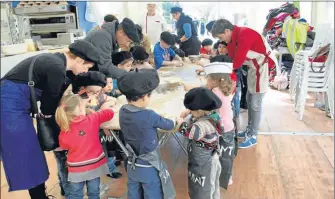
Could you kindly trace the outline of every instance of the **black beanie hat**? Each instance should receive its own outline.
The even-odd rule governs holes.
[[[73,81],[72,83],[72,87],[73,93],[77,94],[79,91],[80,87],[93,86],[98,86],[105,87],[106,85],[106,76],[102,73],[98,71],[89,71],[86,73],[82,73],[76,76]]]
[[[138,70],[136,69],[135,71],[131,71],[120,77],[117,82],[117,85],[121,93],[127,96],[142,96],[146,94],[151,92],[158,87],[160,80],[157,71],[154,69],[144,69]]]
[[[132,54],[130,52],[126,51],[119,51],[121,52],[113,53],[112,56],[112,63],[116,66],[120,64],[126,60],[131,59],[132,59]]]
[[[208,39],[204,39],[201,44],[204,48],[204,46],[210,46],[208,45],[212,46],[213,42],[212,40],[207,38]]]
[[[175,44],[175,40],[173,35],[169,32],[167,31],[165,31],[161,33],[160,38],[160,39],[169,45],[170,45],[170,46]]]
[[[146,51],[144,47],[140,46],[135,46],[131,48],[130,51],[131,52],[134,59],[134,60],[143,61],[149,58],[149,54]]]
[[[184,103],[185,107],[190,110],[196,111],[197,110],[211,111],[219,108],[223,105],[222,104],[221,100],[217,97],[215,93],[208,89],[203,87],[197,87],[199,88],[194,88],[189,91],[185,94]]]

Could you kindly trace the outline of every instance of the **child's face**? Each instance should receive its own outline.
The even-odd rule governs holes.
[[[130,60],[128,61],[123,64],[119,64],[118,67],[119,68],[124,70],[128,72],[131,70],[132,66],[132,60]]]
[[[209,52],[210,50],[211,52],[212,46],[208,45],[209,46],[204,46],[204,49]]]
[[[113,87],[113,82],[112,84],[113,79],[111,78],[107,78],[106,81],[106,85],[103,89],[103,92],[106,93],[110,93],[112,91]]]
[[[226,55],[228,52],[227,47],[224,45],[223,44],[219,44],[218,49],[219,54],[222,55]]]
[[[207,80],[206,87],[211,90],[216,87],[217,87],[217,82],[218,81],[214,80],[208,76],[206,78]]]
[[[165,49],[166,49],[170,47],[168,44],[161,40],[160,43],[161,47]]]

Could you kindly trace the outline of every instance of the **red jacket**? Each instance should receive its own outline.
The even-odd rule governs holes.
[[[201,47],[200,50],[200,54],[205,54],[209,55],[212,54],[211,51],[207,51],[204,47]]]
[[[95,169],[99,167],[107,162],[99,137],[99,129],[101,124],[112,119],[114,115],[113,111],[109,110],[103,110],[98,112],[87,115],[77,116],[74,120],[70,125],[70,129],[68,132],[60,131],[59,141],[60,147],[68,150],[68,156],[67,160],[68,168],[69,172],[82,172],[91,170]]]
[[[237,76],[235,71],[233,71],[230,76],[231,79],[234,85],[233,91],[233,95],[235,93],[236,89],[237,80]]]
[[[250,70],[249,70],[248,74],[256,75],[253,77],[247,77],[253,79],[253,81],[249,91],[253,93],[258,92],[262,92],[267,89],[268,83],[268,68],[275,68],[275,63],[269,56],[272,50],[267,48],[261,35],[256,31],[246,27],[242,27],[234,26],[231,41],[227,46],[228,50],[228,56],[233,59],[233,68],[236,69],[240,68],[247,60],[246,65],[248,65]]]

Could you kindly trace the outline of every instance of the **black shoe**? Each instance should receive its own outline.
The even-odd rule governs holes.
[[[60,186],[61,192],[60,190],[61,196],[65,196],[65,192],[62,186]]]
[[[114,172],[110,174],[107,174],[108,177],[115,179],[121,178],[122,177],[122,173],[120,172]]]

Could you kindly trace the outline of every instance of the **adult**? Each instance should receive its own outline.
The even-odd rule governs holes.
[[[225,19],[220,19],[215,22],[212,29],[212,35],[227,43],[228,52],[228,56],[233,59],[233,68],[236,69],[241,68],[243,64],[248,66],[248,75],[247,79],[248,83],[248,92],[247,96],[248,102],[248,125],[245,131],[238,134],[238,138],[245,138],[245,141],[239,144],[239,148],[248,148],[257,144],[257,136],[261,119],[262,107],[262,103],[265,93],[268,88],[268,76],[269,68],[275,67],[276,59],[272,50],[259,33],[252,29],[245,27],[234,26],[231,22]]]
[[[113,65],[112,60],[112,53],[118,52],[119,48],[128,48],[132,42],[139,42],[139,38],[136,27],[132,20],[128,18],[124,18],[120,24],[117,20],[102,25],[100,30],[93,31],[86,36],[85,40],[91,43],[96,47],[100,49],[101,53],[101,64],[98,65],[100,71],[104,73],[111,73],[111,76],[116,79],[123,75],[127,71],[120,69]]]
[[[117,21],[118,21],[118,18],[116,16],[109,14],[104,17],[104,21],[103,21],[102,25],[110,22]],[[101,29],[101,25],[98,25],[91,30],[92,31]]]
[[[159,41],[160,39],[160,35],[162,32],[167,30],[167,25],[165,19],[162,15],[157,12],[157,4],[153,2],[151,2],[147,4],[147,12],[144,17],[140,18],[138,24],[142,27],[144,34],[147,34],[151,43],[153,44]]]
[[[187,57],[190,55],[199,55],[200,51],[201,43],[198,38],[198,35],[193,22],[192,18],[186,15],[182,12],[182,8],[178,7],[172,7],[170,12],[172,16],[177,22],[176,21],[177,34],[180,38],[181,43],[179,48],[185,52],[185,56]]]
[[[4,76],[1,80],[1,154],[5,172],[10,191],[25,190],[29,190],[30,197],[33,199],[47,199],[45,187],[45,182],[49,176],[49,172],[44,153],[41,149],[37,138],[31,115],[31,108],[30,92],[28,84],[29,78],[29,66],[36,56],[34,56],[24,60],[18,64]],[[35,62],[33,70],[33,77],[36,100],[40,102],[40,111],[42,115],[47,116],[54,115],[60,99],[68,84],[66,77],[66,72],[71,70],[75,76],[82,72],[86,72],[95,64],[100,63],[100,51],[90,43],[83,40],[79,40],[69,46],[69,52],[64,53],[46,54],[39,55]]]

